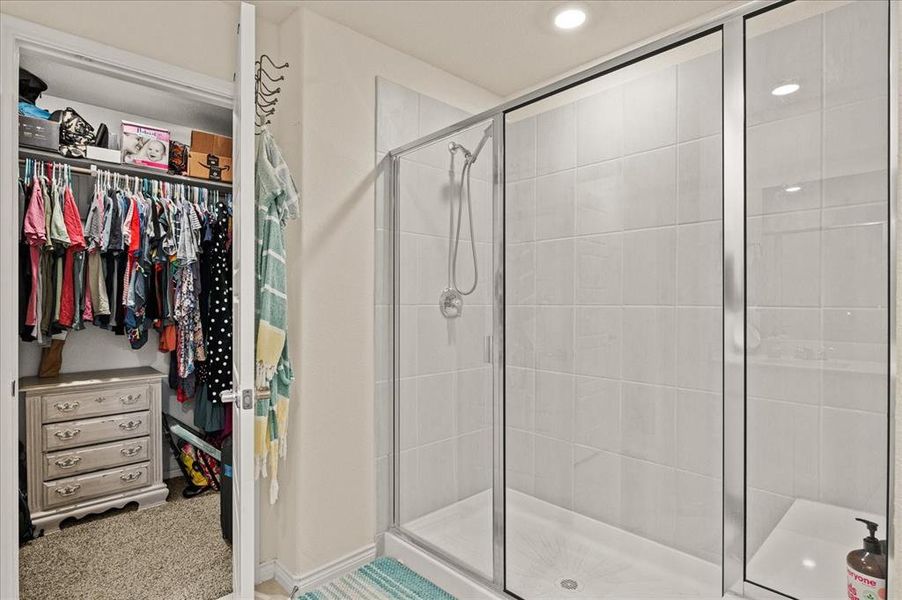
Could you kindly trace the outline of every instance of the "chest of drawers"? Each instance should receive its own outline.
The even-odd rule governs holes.
[[[29,506],[36,528],[49,532],[57,530],[64,519],[120,508],[135,501],[141,509],[163,504],[169,491],[162,480],[161,379],[165,376],[149,367],[65,374],[53,379],[22,378],[19,390],[24,394]]]

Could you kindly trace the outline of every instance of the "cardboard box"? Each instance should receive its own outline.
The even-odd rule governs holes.
[[[96,147],[98,146],[87,146],[86,151],[86,156],[88,159],[117,164],[121,163],[121,154],[120,150]]]
[[[168,171],[168,160],[170,140],[170,131],[161,128],[123,121],[122,125],[121,152],[121,163],[132,164]]]
[[[224,157],[231,159],[232,155],[232,139],[228,137],[206,132],[196,130],[192,130],[190,147],[192,151]]]
[[[59,152],[59,123],[55,121],[24,116],[19,115],[19,145],[35,148],[50,150],[55,152]]]
[[[188,172],[189,176],[208,180],[228,182],[232,182],[232,161],[231,157],[224,157],[200,152],[196,152],[192,149],[189,153]]]
[[[191,136],[191,142],[189,154],[188,171],[189,176],[217,181],[232,182],[232,139],[227,137],[207,132],[193,130]]]

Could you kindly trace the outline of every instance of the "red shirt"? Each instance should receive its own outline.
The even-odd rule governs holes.
[[[85,249],[85,240],[81,220],[75,200],[70,187],[66,186],[64,193],[63,217],[70,243],[66,251],[61,292],[59,324],[65,327],[71,327],[74,321],[75,314],[73,264],[75,253]]]

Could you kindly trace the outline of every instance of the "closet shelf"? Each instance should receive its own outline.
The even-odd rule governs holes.
[[[176,183],[222,190],[232,190],[232,184],[228,182],[220,182],[186,176],[175,175],[159,170],[132,165],[98,162],[87,159],[66,157],[56,152],[19,147],[19,160],[21,164],[27,158],[70,165],[74,172],[92,175],[98,170],[105,170],[138,177],[143,177]]]

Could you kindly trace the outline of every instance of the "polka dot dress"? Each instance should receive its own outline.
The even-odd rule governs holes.
[[[231,389],[232,385],[232,323],[231,230],[230,226],[231,218],[224,203],[220,203],[217,209],[217,215],[212,227],[212,242],[210,246],[210,285],[207,336],[207,377],[210,401],[221,402],[221,392]]]

